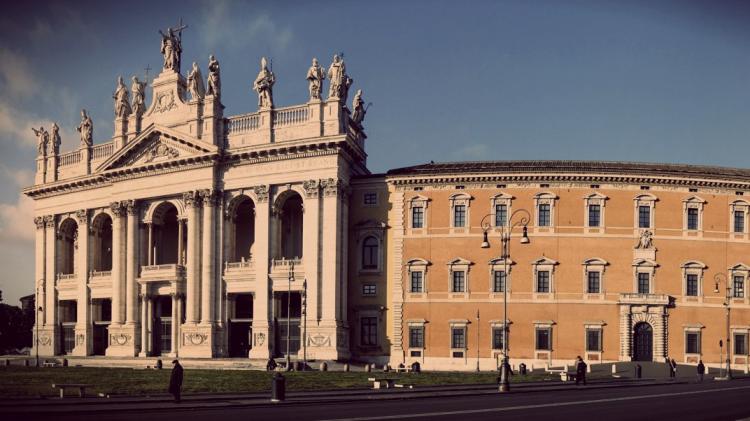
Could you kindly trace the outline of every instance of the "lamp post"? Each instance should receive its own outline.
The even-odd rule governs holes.
[[[477,335],[477,347],[476,345],[477,351],[476,372],[480,372],[480,349],[479,345],[480,341],[480,313],[478,308],[477,310],[476,316],[477,324],[477,329],[476,327]]]
[[[35,360],[36,367],[39,367],[39,331],[40,313],[43,312],[43,308],[40,306],[36,306],[35,302],[36,312],[36,319],[35,328],[36,332],[35,337]]]
[[[504,296],[503,307],[504,316],[503,325],[503,359],[501,365],[501,376],[499,390],[501,392],[510,392],[509,375],[508,371],[509,367],[507,332],[508,332],[508,298],[507,287],[508,265],[510,254],[510,241],[513,230],[518,226],[522,226],[522,236],[520,240],[520,244],[528,244],[529,242],[527,226],[531,218],[530,212],[525,209],[518,209],[513,211],[504,224],[499,226],[501,234],[502,252],[501,257],[503,261],[504,272],[503,273],[503,298]],[[488,214],[483,217],[480,224],[483,230],[483,241],[480,247],[485,248],[490,248],[488,236],[488,232],[492,225],[486,219],[494,214]],[[515,222],[513,217],[519,216]]]
[[[294,276],[294,260],[292,260],[290,266],[288,280],[287,305],[287,318],[286,341],[286,369],[287,371],[291,369],[290,350],[290,318],[291,290],[291,286]]]
[[[302,370],[305,371],[307,363],[306,342],[307,342],[306,337],[307,305],[307,282],[305,278],[303,281],[302,310],[303,322],[302,346],[303,348],[303,363]]]
[[[714,293],[720,293],[719,285],[722,281],[725,286],[725,299],[723,305],[725,306],[726,324],[726,348],[727,348],[725,361],[726,365],[726,374],[725,379],[729,380],[732,378],[730,360],[730,343],[730,315],[731,293],[731,287],[726,277],[723,273],[718,273],[714,275],[715,286]]]

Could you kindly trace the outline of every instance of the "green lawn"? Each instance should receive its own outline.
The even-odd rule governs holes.
[[[83,383],[95,385],[91,392],[124,395],[143,395],[157,393],[166,393],[170,373],[170,369],[152,370],[121,368],[68,367],[46,368],[6,366],[0,368],[0,397],[43,396],[53,396],[58,393],[50,387],[52,383]],[[366,378],[375,376],[401,378],[406,382],[418,385],[474,384],[495,383],[497,374],[490,372],[475,373],[457,372],[425,372],[417,374],[400,373],[328,372],[311,371],[283,373],[287,379],[287,390],[325,390],[351,388],[365,388],[371,386]],[[272,373],[260,371],[232,370],[211,370],[185,369],[183,388],[184,393],[254,392],[270,391]],[[512,381],[536,381],[555,378],[543,373],[512,377]]]

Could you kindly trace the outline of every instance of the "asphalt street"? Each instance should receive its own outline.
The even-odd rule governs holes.
[[[635,419],[734,420],[750,417],[750,380],[736,380],[731,382],[708,382],[700,384],[679,384],[598,389],[582,387],[561,391],[537,392],[518,392],[507,394],[388,400],[343,401],[334,403],[305,403],[223,407],[214,409],[186,409],[174,404],[164,404],[164,409],[92,414],[57,414],[46,418],[58,421],[69,420],[160,420],[288,420],[303,421],[308,420],[353,421],[403,419],[426,420],[450,420],[463,419],[478,420],[581,419],[631,420]]]

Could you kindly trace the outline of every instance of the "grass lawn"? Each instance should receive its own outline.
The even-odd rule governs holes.
[[[169,368],[162,370],[121,368],[75,367],[38,368],[34,367],[0,366],[0,397],[56,396],[58,392],[50,387],[52,383],[82,383],[95,385],[90,393],[103,393],[121,395],[140,395],[166,393],[170,372]],[[324,390],[369,387],[368,376],[402,378],[407,382],[417,385],[475,384],[487,384],[496,382],[497,372],[424,372],[417,374],[402,373],[328,372],[311,371],[283,373],[287,379],[287,390]],[[262,371],[185,369],[183,388],[184,393],[257,392],[270,391],[272,373]],[[547,379],[559,380],[559,376],[551,376],[546,373],[535,373],[523,377],[512,376],[512,382],[535,381]]]

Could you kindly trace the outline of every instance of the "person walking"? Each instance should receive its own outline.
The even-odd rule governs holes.
[[[180,403],[181,399],[181,389],[183,381],[183,369],[178,360],[172,360],[173,366],[174,366],[171,373],[169,387],[168,392],[174,396],[175,403]]]
[[[698,382],[702,383],[703,381],[705,371],[705,367],[702,361],[703,360],[699,360],[699,364],[697,366],[697,376]]]
[[[677,369],[677,364],[675,360],[673,359],[670,360],[671,374],[671,378],[675,378],[676,377]]]
[[[585,387],[586,383],[586,375],[587,365],[580,356],[577,356],[576,367],[576,386],[582,381]]]

